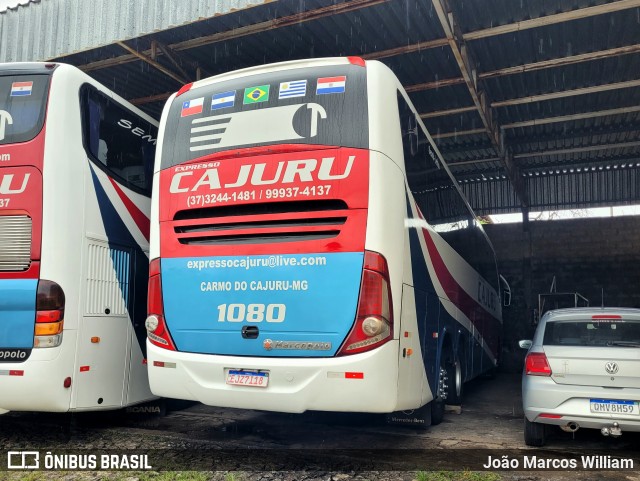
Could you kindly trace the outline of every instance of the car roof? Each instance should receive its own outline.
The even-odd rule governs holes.
[[[621,319],[640,320],[640,309],[633,308],[611,307],[582,307],[578,308],[569,308],[553,310],[545,313],[541,321],[547,322],[565,320],[582,320],[592,318],[595,316],[621,316]]]

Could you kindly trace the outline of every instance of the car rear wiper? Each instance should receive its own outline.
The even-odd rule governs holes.
[[[608,343],[607,341],[607,346],[614,346],[633,347],[640,347],[640,342],[632,341],[609,341]]]

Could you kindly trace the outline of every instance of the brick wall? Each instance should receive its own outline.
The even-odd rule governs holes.
[[[509,281],[512,292],[512,306],[504,309],[503,370],[510,372],[521,372],[525,352],[516,345],[518,340],[531,338],[534,328],[533,321],[534,311],[538,306],[538,294],[548,293],[555,275],[557,292],[577,292],[589,299],[591,306],[601,306],[603,289],[605,306],[640,307],[640,217],[628,217],[561,220],[529,222],[529,232],[524,232],[522,224],[485,225],[485,230],[492,241],[497,255],[499,271]]]

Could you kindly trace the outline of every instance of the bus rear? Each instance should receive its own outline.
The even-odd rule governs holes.
[[[370,165],[377,153],[369,151],[367,71],[361,59],[330,59],[322,61],[294,62],[217,77],[184,87],[166,106],[161,123],[160,155],[156,157],[152,214],[151,257],[147,327],[151,388],[155,395],[195,400],[212,405],[294,412],[318,410],[391,412],[396,406],[398,344],[394,337],[393,302],[388,263],[382,254],[365,247],[371,190]]]
[[[52,70],[40,65],[24,64],[0,68],[0,375],[18,378],[24,376],[24,370],[19,367],[31,357],[38,358],[37,349],[60,344],[64,311],[64,294],[57,284],[44,280],[39,282],[42,234],[44,129],[47,100]]]

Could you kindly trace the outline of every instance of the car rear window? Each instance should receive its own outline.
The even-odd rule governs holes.
[[[547,322],[545,329],[543,343],[545,345],[584,346],[607,346],[630,347],[640,347],[640,321],[616,319],[606,320],[590,320]]]

